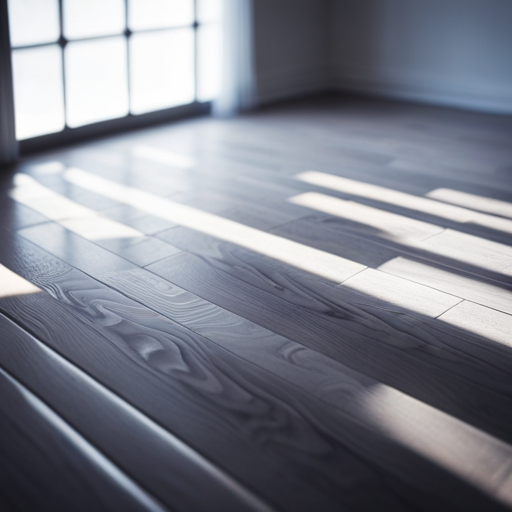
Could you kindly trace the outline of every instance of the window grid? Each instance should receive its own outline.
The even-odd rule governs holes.
[[[160,27],[156,28],[130,29],[129,25],[130,5],[130,0],[124,0],[125,15],[124,20],[124,29],[123,33],[80,37],[69,39],[65,37],[64,16],[64,0],[58,0],[59,30],[59,38],[55,41],[50,41],[42,43],[22,45],[11,45],[11,52],[52,46],[57,44],[60,48],[62,72],[63,98],[65,118],[63,131],[49,133],[50,136],[64,132],[75,131],[83,127],[69,127],[68,121],[65,51],[69,43],[93,41],[119,37],[124,37],[126,48],[126,66],[127,74],[126,78],[129,110],[126,116],[111,119],[117,121],[126,118],[147,116],[153,112],[138,114],[132,113],[132,98],[130,69],[131,65],[130,54],[130,40],[133,35],[140,34],[175,31],[186,29],[193,29],[194,51],[194,60],[193,64],[194,74],[194,103],[198,103],[198,95],[199,87],[198,83],[199,71],[198,49],[199,35],[199,29],[203,24],[198,21],[198,0],[193,0],[193,22],[190,24]],[[180,105],[176,107],[158,109],[161,111],[174,110],[187,105]],[[108,120],[88,124],[83,126],[108,122]],[[35,137],[46,137],[46,135]]]

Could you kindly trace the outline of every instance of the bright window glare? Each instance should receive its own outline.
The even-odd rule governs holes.
[[[16,138],[20,140],[60,131],[64,128],[64,103],[63,98],[61,49],[56,45],[51,45],[38,48],[18,50],[13,51],[12,59],[16,123]]]
[[[57,41],[59,37],[59,9],[57,0],[8,0],[10,32],[10,37],[12,46],[21,46],[53,42]]]
[[[216,99],[220,90],[221,78],[223,0],[8,0],[10,32],[13,58],[13,76],[17,139],[22,140],[63,131],[66,126],[73,128],[124,117],[131,113],[138,115]],[[61,27],[65,44],[60,46]],[[132,33],[131,37],[125,31],[127,24]]]
[[[221,71],[222,41],[222,30],[220,25],[215,24],[200,26],[198,33],[198,60],[199,64],[198,69],[198,101],[204,102],[212,100],[217,97],[220,89]]]
[[[223,0],[197,0],[197,18],[200,23],[217,23],[222,20],[223,6]]]
[[[72,39],[105,35],[112,35],[121,34],[125,27],[125,0],[63,0],[64,30],[64,34],[68,39]]]
[[[140,30],[162,28],[177,26],[191,25],[194,21],[194,4],[193,0],[129,0],[129,26],[131,30]]]
[[[69,43],[65,51],[67,107],[67,119],[69,126],[75,127],[128,115],[128,99],[126,53],[126,42],[123,36],[101,40]]]
[[[191,103],[194,101],[195,90],[194,79],[194,30],[190,29],[178,29],[162,32],[135,34],[130,40],[130,74],[132,98],[131,103],[131,109],[133,113],[138,114]]]

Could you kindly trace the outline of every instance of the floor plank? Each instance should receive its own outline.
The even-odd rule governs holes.
[[[247,363],[241,364],[240,360],[235,358],[231,357],[229,361],[229,366],[232,370],[228,370],[228,374],[233,375],[233,370],[239,373],[243,372],[247,379],[247,372],[252,368],[253,379],[244,381],[244,388],[246,392],[251,388],[255,393],[258,388],[260,396],[262,392],[265,392],[266,400],[270,400],[269,392],[271,388],[274,395],[276,387],[281,389],[287,393],[280,395],[279,400],[287,405],[288,414],[292,414],[293,421],[296,425],[292,430],[299,429],[297,434],[302,443],[312,444],[311,449],[320,442],[320,438],[315,439],[309,428],[314,427],[315,430],[322,432],[322,438],[325,440],[329,439],[329,458],[331,461],[329,464],[323,463],[320,467],[326,466],[332,469],[331,479],[336,475],[335,479],[339,486],[343,480],[338,479],[343,477],[344,472],[341,471],[345,464],[349,463],[350,457],[347,461],[348,451],[339,459],[339,463],[335,462],[340,455],[335,455],[342,446],[350,446],[350,452],[357,454],[357,458],[352,460],[350,464],[352,475],[356,467],[361,467],[361,464],[370,456],[374,464],[385,469],[389,473],[386,479],[387,490],[383,493],[375,486],[377,482],[370,484],[379,497],[379,500],[386,502],[392,503],[397,510],[401,509],[400,501],[404,499],[406,504],[408,501],[407,495],[411,486],[415,489],[414,493],[424,494],[424,498],[429,504],[424,506],[427,511],[432,505],[440,509],[453,510],[459,507],[461,503],[459,498],[456,504],[450,500],[445,504],[445,487],[448,483],[447,476],[434,467],[430,467],[422,462],[415,460],[415,456],[402,448],[395,446],[392,451],[389,442],[379,438],[376,434],[379,426],[363,423],[364,415],[360,413],[358,421],[358,416],[352,413],[357,409],[357,404],[343,408],[344,414],[335,413],[321,404],[321,403],[306,396],[300,396],[285,384],[286,381],[279,379],[280,383],[276,382],[276,377],[273,377],[271,373],[264,372],[264,381],[260,379],[258,385],[254,379],[259,372],[255,371],[252,364],[247,365]],[[91,289],[92,283],[87,286],[81,285],[78,275],[74,277],[68,274],[65,278],[57,281],[53,279],[51,283],[46,283],[46,287],[56,293],[59,289],[63,290],[56,295],[60,297],[68,296],[77,298],[80,290],[87,289]],[[501,473],[500,466],[503,466],[503,462],[498,458],[494,457],[494,462],[490,462],[490,466],[497,469],[490,480],[488,477],[479,480],[478,477],[474,478],[479,486],[486,492],[496,485],[496,479],[501,482]],[[372,509],[375,505],[371,499],[368,503],[363,503],[360,498],[355,496],[348,498],[344,498],[344,501],[348,500],[352,507],[363,510]],[[475,431],[476,441],[478,446],[482,446],[482,443],[489,445],[489,450],[495,450],[492,445],[500,442],[489,437],[482,433]],[[107,300],[111,303],[126,302],[125,309],[128,307],[128,301],[120,299],[120,297],[115,298],[116,294],[106,289],[101,294],[104,296],[103,301]],[[481,503],[482,497],[477,495],[463,505],[463,509],[467,509],[472,507],[477,503]],[[187,339],[189,348],[186,351],[188,354],[185,360],[191,361],[192,352],[190,350],[190,345],[194,336],[188,334]],[[321,442],[314,451],[308,455],[304,454],[302,458],[308,459],[312,461],[311,457],[320,449],[320,453],[323,453],[322,444]],[[345,383],[343,387],[347,386],[351,387],[357,384],[351,394],[359,387],[357,381],[354,383],[349,374],[349,379]],[[71,320],[66,313],[66,307],[60,311],[60,315],[67,324]],[[101,286],[97,284],[95,293],[88,292],[93,297],[100,297]],[[147,378],[143,380],[139,377],[136,384],[139,389],[143,382],[148,385]],[[160,421],[165,421],[164,425],[172,426],[169,419],[162,420],[162,413],[157,416]],[[319,466],[314,472],[312,467],[308,470],[309,478],[312,478],[316,471],[320,470]],[[112,377],[109,383],[109,387],[120,390],[119,383],[112,385]],[[90,372],[94,371],[97,377],[97,368],[93,369],[90,363],[85,366]],[[451,480],[450,486],[456,486],[461,485],[467,491],[462,483]],[[15,299],[11,297],[9,300],[18,304],[19,309],[23,306],[19,304],[18,295]],[[299,465],[299,467],[305,463],[294,457],[294,465]],[[187,415],[195,416],[190,407],[186,408],[179,408],[183,411],[189,409]],[[488,502],[486,506],[499,508],[498,503]],[[413,466],[418,473],[417,476],[413,476],[409,467]],[[225,388],[226,380],[225,382],[227,367],[225,367],[222,372],[225,376],[222,380]],[[135,315],[140,319],[136,323],[141,323],[142,314],[142,310]],[[181,363],[176,362],[172,365],[178,365],[178,368],[182,368],[184,360],[180,359]],[[188,431],[185,438],[194,439],[195,436]],[[136,400],[132,391],[127,397],[131,400]],[[121,309],[121,305],[117,305],[115,309],[119,316]],[[287,443],[291,442],[295,436],[290,437],[290,432],[287,437]],[[316,417],[322,418],[321,424],[312,419]],[[420,475],[430,483],[424,487],[425,481],[422,482]],[[145,347],[141,346],[144,352],[151,350],[149,346]],[[82,357],[76,361],[84,365],[84,359]],[[324,481],[323,486],[327,485],[326,475],[323,476]],[[126,315],[127,311],[124,313],[125,323],[129,321]],[[93,341],[91,338],[91,333],[88,333],[89,340],[89,344]],[[15,310],[12,308],[7,309],[12,315]],[[185,345],[181,345],[181,353],[185,351]],[[250,413],[250,409],[244,408],[246,415]],[[307,423],[300,427],[301,423],[307,419]],[[266,450],[269,451],[269,444],[265,443]],[[122,331],[130,333],[125,326]],[[233,408],[235,404],[232,401],[229,408]],[[112,363],[109,366],[111,370],[115,367]],[[162,363],[155,362],[160,368]],[[210,437],[214,437],[214,433],[210,432]],[[85,299],[85,306],[90,307]],[[5,307],[1,302],[0,304],[1,309]],[[220,375],[217,370],[216,374],[218,379]],[[179,390],[174,387],[174,394]],[[63,346],[57,344],[61,351]],[[109,282],[111,285],[114,279],[110,279]],[[153,325],[156,320],[153,314]],[[160,389],[158,394],[162,395],[162,390]],[[471,441],[471,436],[465,436]],[[66,354],[71,351],[68,347]],[[309,423],[312,427],[305,427]],[[225,455],[221,460],[225,462]],[[341,501],[341,494],[337,499]],[[140,331],[139,337],[144,334]],[[211,418],[209,423],[213,426]],[[158,359],[163,359],[161,354]],[[134,375],[132,370],[129,375]],[[355,396],[356,402],[360,401]],[[203,352],[207,348],[203,346]],[[165,365],[171,365],[170,361]],[[24,302],[28,303],[27,297]],[[45,309],[48,314],[48,307]],[[254,464],[251,470],[254,471]],[[54,345],[56,341],[51,341]],[[207,367],[203,367],[205,372]],[[210,367],[211,372],[214,367]],[[343,373],[337,377],[342,377]],[[236,388],[232,388],[233,393]],[[340,396],[338,399],[344,400]],[[301,416],[296,416],[297,412]],[[356,439],[353,437],[357,433]],[[509,449],[505,448],[505,453]],[[307,504],[307,509],[311,505]],[[407,509],[409,505],[404,505]],[[134,317],[135,312],[131,313]],[[156,414],[153,410],[152,415]],[[327,502],[324,506],[328,507]],[[29,298],[35,298],[33,295]],[[210,352],[210,361],[212,356]],[[54,335],[53,331],[49,332]],[[283,449],[281,446],[280,453]],[[371,478],[368,483],[372,482]],[[262,385],[265,381],[266,385]]]
[[[325,417],[315,400],[300,396],[283,381],[234,356],[229,352],[73,270],[20,240],[16,253],[31,252],[33,261],[40,260],[42,268],[23,269],[23,258],[10,261],[11,270],[31,278],[56,298],[41,293],[5,297],[0,305],[1,309],[89,374],[223,467],[282,508],[293,510],[309,510],[320,503],[324,510],[338,510],[341,503],[353,510],[371,510],[379,503],[400,510],[409,508],[403,501],[409,491],[402,480],[390,485],[390,475],[383,481],[378,471],[361,456],[354,455],[344,432],[356,433],[361,430],[359,425],[351,427],[340,418],[324,424],[318,418]],[[361,478],[363,497],[351,484],[354,478]],[[366,485],[372,489],[371,495],[366,496]]]
[[[457,232],[452,230],[447,230],[442,233],[420,243],[426,249],[442,256],[447,256],[462,262],[471,264],[507,277],[512,276],[512,248],[502,244],[483,239],[479,237]]]
[[[382,435],[382,423],[387,425],[384,430],[388,441],[392,439],[421,453],[441,466],[445,467],[481,487],[490,475],[495,475],[504,494],[508,493],[509,447],[494,439],[490,443],[486,435],[437,410],[398,392],[348,368],[344,365],[304,346],[269,331],[141,269],[108,276],[106,282],[123,293],[146,304],[153,309],[201,334],[243,358],[249,360],[312,394],[320,400],[359,420],[366,426],[371,425]],[[430,493],[434,493],[439,481],[435,475],[432,479],[428,478]],[[405,455],[395,446],[393,462]],[[425,475],[430,472],[423,467],[423,477],[413,477],[417,483],[425,481]],[[403,411],[403,415],[391,425],[397,410]],[[479,452],[482,458],[468,460],[469,453],[478,457]],[[484,467],[485,471],[480,475],[474,469]],[[415,464],[410,464],[407,471],[412,471]],[[489,455],[492,450],[497,456]],[[497,454],[503,454],[503,459]]]
[[[344,96],[319,98],[270,107],[231,120],[195,119],[98,140],[25,158],[17,168],[0,175],[0,312],[0,366],[50,407],[66,423],[156,499],[173,510],[426,510],[503,510],[512,508],[512,393],[510,332],[512,222],[508,214],[512,200],[512,120],[505,117]]]
[[[492,422],[497,428],[495,410],[490,417],[477,419],[483,412],[480,406],[469,402],[496,386],[497,395],[483,400],[493,404],[499,394],[507,402],[510,390],[501,395],[502,391],[511,385],[508,372],[504,366],[500,385],[497,384],[495,347],[463,331],[447,330],[445,325],[372,298],[336,288],[291,271],[287,267],[236,247],[211,240],[203,241],[204,235],[180,234],[180,229],[166,231],[166,239],[186,251],[196,252],[198,256],[184,253],[148,267],[154,273],[200,296],[273,331],[325,354],[383,382],[477,425],[489,427]],[[493,434],[509,439],[508,425],[502,424]],[[478,376],[472,368],[475,361],[473,357],[478,358]],[[485,360],[489,366],[488,377],[483,377]],[[411,382],[410,374],[424,375]],[[512,355],[503,350],[503,357],[508,358]],[[457,404],[449,397],[457,395]],[[474,354],[467,359],[468,349]],[[473,390],[461,391],[469,385]]]
[[[306,193],[288,199],[292,203],[297,204],[338,217],[363,224],[376,230],[380,236],[385,236],[399,240],[421,241],[443,231],[443,227],[430,224],[406,217],[387,212],[351,201],[345,201],[324,194],[312,193]]]
[[[500,269],[505,268],[510,248],[500,243],[495,246],[489,241],[470,235],[449,230],[454,236],[448,235],[454,241],[452,249],[436,242],[429,244],[429,239],[419,243],[411,242],[399,242],[375,235],[373,231],[361,227],[360,223],[347,223],[341,219],[323,216],[311,216],[291,222],[274,229],[272,233],[304,244],[308,244],[321,250],[333,253],[376,269],[397,257],[413,258],[421,261],[425,264],[440,268],[457,275],[465,275],[475,280],[485,282],[507,290],[512,290],[512,278],[505,272]],[[490,255],[496,246],[501,253],[494,254],[488,262],[485,255]],[[473,255],[469,252],[474,247],[479,251]]]
[[[399,257],[389,261],[377,268],[382,271],[450,294],[512,315],[512,292],[490,283],[477,280],[472,276],[466,276],[407,258]]]
[[[269,508],[250,492],[199,454],[93,379],[0,314],[0,325],[6,341],[1,342],[0,364],[21,379],[69,423],[77,428],[91,442],[166,505],[175,511],[185,511],[207,509],[218,511],[233,510],[262,511],[269,512]],[[195,492],[198,485],[202,493]],[[18,275],[17,282],[22,281]]]
[[[31,392],[15,380],[0,367],[0,430],[2,434],[0,440],[0,498],[3,510],[30,511],[41,509],[49,510],[108,511],[120,508],[127,511],[164,511],[163,507],[92,446]],[[3,336],[9,334],[2,329]]]
[[[465,301],[440,316],[440,320],[486,337],[490,340],[512,348],[512,315],[499,312],[483,306]]]
[[[341,286],[351,289],[381,300],[385,303],[390,303],[404,308],[411,311],[417,312],[430,317],[436,318],[462,301],[460,298],[417,284],[405,279],[400,279],[380,271],[371,269],[367,269],[344,282]]]

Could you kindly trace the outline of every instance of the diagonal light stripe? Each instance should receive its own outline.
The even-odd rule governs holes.
[[[425,197],[421,197],[387,188],[316,171],[306,171],[295,176],[299,181],[341,192],[362,197],[381,202],[436,216],[460,223],[471,223],[495,230],[512,234],[512,221],[449,204]]]
[[[445,188],[439,188],[428,193],[426,196],[437,200],[456,205],[462,206],[467,208],[505,217],[512,218],[512,204],[508,202],[459,191]]]
[[[64,172],[65,179],[83,188],[105,196],[180,225],[241,246],[308,272],[315,274],[338,283],[365,269],[364,265],[261,231],[185,205],[167,200],[148,193],[107,180],[76,168],[71,168]]]
[[[386,435],[474,485],[481,490],[508,505],[512,505],[512,480],[509,475],[512,469],[512,446],[478,429],[426,404],[388,386],[379,384],[362,393],[358,400],[358,411],[380,431]]]
[[[323,194],[311,192],[291,197],[288,201],[292,203],[346,219],[369,226],[378,230],[383,235],[400,241],[405,240],[419,241],[442,232],[445,228],[385,211],[351,201],[347,201]]]
[[[28,281],[22,278],[17,274],[13,272],[6,267],[0,264],[0,298],[15,297],[13,296],[28,295],[41,292],[40,289]]]
[[[129,239],[144,238],[144,234],[125,225],[109,219],[60,195],[45,187],[29,176],[24,174],[17,174],[15,178],[15,188],[10,192],[10,196],[18,202],[23,204],[40,213],[49,219],[57,222],[68,229],[89,240],[95,241],[113,239]]]

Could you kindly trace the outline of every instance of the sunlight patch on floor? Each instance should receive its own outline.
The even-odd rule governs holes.
[[[495,215],[512,218],[512,204],[507,202],[491,198],[476,195],[451,189],[443,188],[439,188],[428,193],[426,196],[444,202],[484,212]]]
[[[65,179],[76,185],[133,207],[145,212],[194,230],[243,247],[338,283],[366,268],[364,265],[288,240],[200,210],[192,207],[158,197],[152,194],[104,179],[79,169],[71,168],[64,173]]]
[[[39,288],[1,264],[0,265],[0,298],[15,297],[13,296],[28,295],[42,292]]]
[[[512,446],[460,420],[386,385],[380,384],[364,392],[357,402],[361,412],[380,432],[460,477],[490,495],[512,506],[512,482],[508,477],[512,467]]]
[[[412,240],[419,241],[444,231],[443,227],[435,225],[361,204],[314,192],[310,192],[291,197],[288,202],[359,223],[378,229],[382,235],[399,241],[404,240]]]
[[[392,304],[435,318],[462,301],[462,299],[434,289],[373,269],[367,269],[344,282],[341,286],[354,290]]]
[[[468,301],[465,301],[440,316],[439,319],[463,330],[472,332],[484,338],[506,346],[512,348],[512,316]]]
[[[68,229],[85,238],[93,241],[97,240],[143,238],[144,234],[125,225],[109,219],[39,184],[36,180],[25,174],[16,174],[15,179],[15,186],[9,195],[18,202],[36,211],[49,219],[57,222]]]
[[[316,171],[307,171],[294,176],[300,181],[324,188],[381,202],[443,218],[452,221],[462,223],[471,223],[498,231],[512,234],[512,221],[478,212],[459,206],[449,204],[426,197],[417,196],[384,187]]]
[[[484,281],[472,278],[454,271],[443,269],[403,257],[397,257],[379,266],[378,270],[439,290],[512,315],[512,292],[503,288]]]

